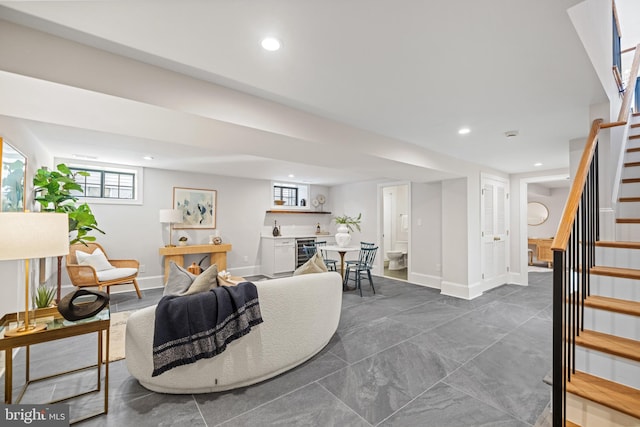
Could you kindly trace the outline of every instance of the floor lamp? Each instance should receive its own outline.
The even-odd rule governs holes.
[[[16,336],[40,331],[46,329],[46,325],[31,325],[29,319],[30,298],[29,294],[30,280],[30,260],[34,259],[66,255],[69,251],[69,239],[68,216],[62,213],[40,213],[15,212],[11,213],[0,213],[0,234],[4,243],[0,247],[0,261],[7,260],[24,260],[25,270],[25,301],[24,324],[16,329],[12,329],[5,332],[5,336]]]
[[[172,240],[172,225],[178,223],[182,223],[183,221],[182,212],[177,209],[161,209],[159,214],[161,223],[169,223],[169,244],[165,247],[173,247]]]

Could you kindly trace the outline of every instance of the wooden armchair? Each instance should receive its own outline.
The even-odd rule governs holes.
[[[136,260],[117,260],[109,259],[103,248],[98,243],[88,243],[86,244],[78,243],[70,246],[70,251],[66,258],[66,269],[73,285],[79,287],[97,287],[100,292],[104,287],[109,294],[110,287],[114,285],[133,284],[139,299],[141,295],[136,279],[139,268],[139,262]],[[101,250],[110,265],[116,268],[101,269],[86,263],[79,264],[75,251],[81,251],[88,254],[93,254],[96,249]]]

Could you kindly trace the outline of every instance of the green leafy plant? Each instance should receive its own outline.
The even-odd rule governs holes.
[[[50,306],[56,294],[56,288],[41,285],[37,288],[35,293],[33,296],[33,302],[37,308],[45,308]]]
[[[353,232],[354,228],[361,232],[360,224],[362,215],[360,212],[357,217],[351,217],[346,215],[334,217],[336,224],[342,224],[346,225],[349,231]]]
[[[85,203],[77,204],[78,200],[74,192],[83,193],[82,187],[75,180],[77,175],[88,177],[88,173],[82,171],[73,173],[66,164],[60,164],[52,171],[45,167],[38,169],[33,179],[33,183],[36,194],[35,201],[41,205],[42,211],[49,212],[67,213],[69,218],[69,233],[75,232],[75,236],[71,239],[70,244],[96,241],[96,237],[88,234],[95,231],[105,234],[100,230],[89,205]]]

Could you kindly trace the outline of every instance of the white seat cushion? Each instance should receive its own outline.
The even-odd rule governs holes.
[[[97,274],[99,281],[109,281],[124,278],[133,275],[137,273],[137,268],[114,268],[109,270],[98,271]]]

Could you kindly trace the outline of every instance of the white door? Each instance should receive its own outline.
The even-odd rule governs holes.
[[[508,276],[509,221],[508,210],[508,182],[498,177],[482,176],[481,208],[482,234],[482,251],[481,255],[483,288],[488,289],[506,283]]]

